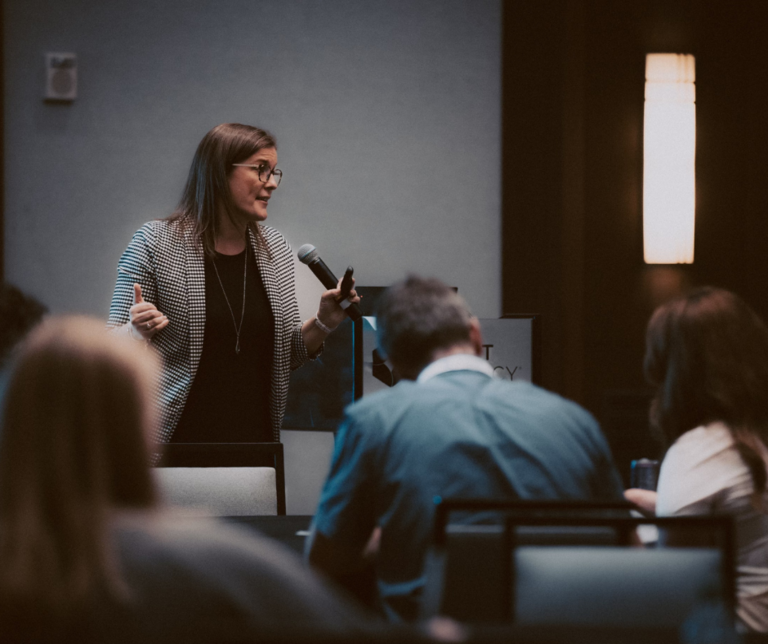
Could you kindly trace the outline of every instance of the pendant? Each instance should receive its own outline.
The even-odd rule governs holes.
[[[238,356],[240,353],[240,345],[239,336],[236,343],[235,351]]]

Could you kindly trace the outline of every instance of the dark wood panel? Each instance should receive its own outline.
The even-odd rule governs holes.
[[[632,391],[643,397],[648,390],[641,373],[645,326],[654,307],[696,285],[713,284],[739,292],[763,317],[768,319],[768,192],[764,187],[768,156],[768,119],[764,116],[768,87],[768,42],[763,32],[768,20],[768,2],[745,0],[737,7],[724,0],[571,0],[535,3],[509,0],[505,3],[503,51],[503,256],[502,305],[505,313],[534,309],[542,314],[543,385],[582,403],[607,426],[614,449],[624,455],[639,442],[647,449],[652,440],[639,417],[631,422],[632,430],[622,431],[608,402]],[[691,266],[646,266],[642,257],[642,151],[645,54],[653,51],[693,53],[697,64],[697,218],[695,263]]]

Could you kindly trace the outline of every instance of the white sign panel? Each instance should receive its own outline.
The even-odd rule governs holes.
[[[520,317],[522,318],[480,319],[483,342],[483,357],[491,363],[497,376],[509,380],[533,381],[533,329],[534,317]]]

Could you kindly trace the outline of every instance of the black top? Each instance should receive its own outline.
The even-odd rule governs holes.
[[[272,440],[269,406],[274,335],[274,322],[268,298],[252,251],[247,250],[235,256],[216,254],[215,259],[205,257],[206,318],[203,349],[199,367],[179,423],[170,442],[259,442]],[[237,336],[235,327],[240,325],[243,301],[243,283],[247,251],[247,267],[245,309],[240,336],[240,353],[236,352]]]

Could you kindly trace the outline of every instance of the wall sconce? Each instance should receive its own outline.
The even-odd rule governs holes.
[[[644,172],[643,203],[644,259],[647,264],[693,264],[694,251],[695,201],[695,56],[683,54],[647,54],[646,60],[645,106],[644,119]]]

